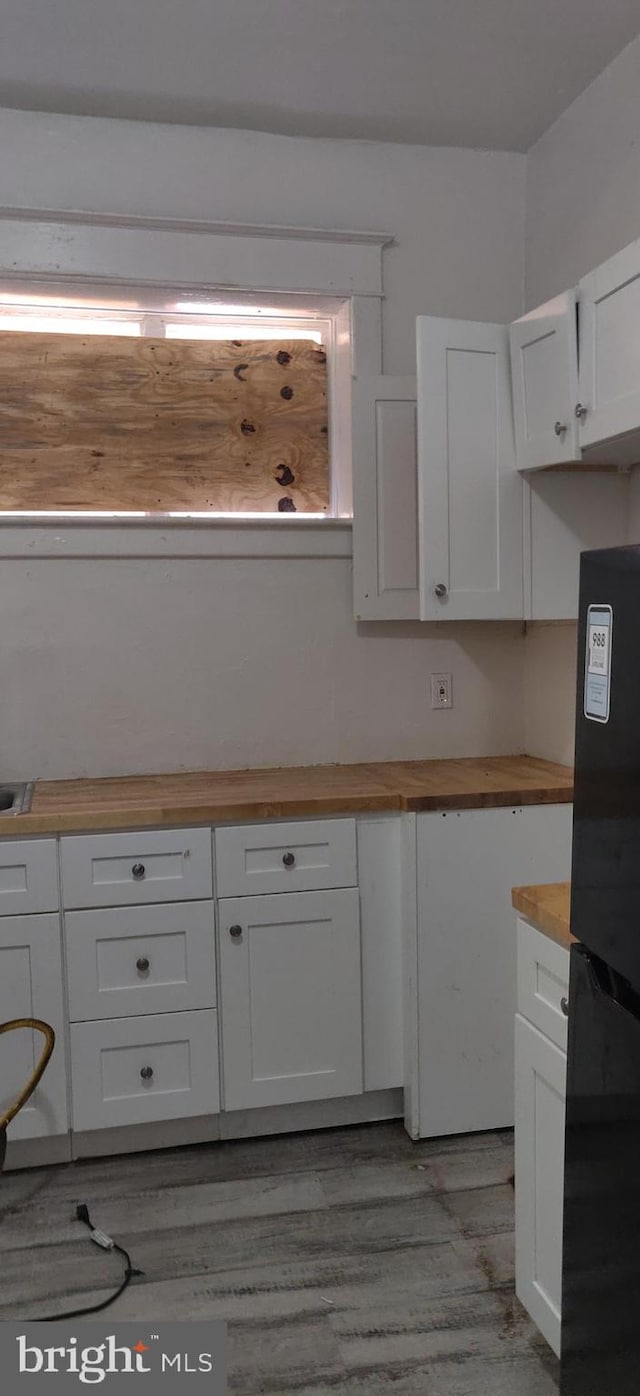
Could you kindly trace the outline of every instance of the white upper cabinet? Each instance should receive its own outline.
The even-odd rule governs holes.
[[[420,316],[417,320],[418,381],[369,373],[359,375],[353,386],[354,532],[354,610],[359,620],[409,620],[571,619],[576,616],[580,552],[628,542],[628,481],[614,474],[640,464],[640,239],[582,279],[577,290],[569,290],[509,326]]]
[[[620,436],[635,434],[636,440],[627,443],[627,450],[613,451],[611,458],[617,463],[636,463],[640,458],[640,240],[632,244],[582,279],[579,290],[580,338],[578,412],[580,445],[585,449]]]
[[[578,400],[578,348],[575,292],[570,291],[510,325],[510,340],[516,456],[517,468],[532,470],[579,459],[578,422],[575,411]]]
[[[414,377],[367,375],[354,381],[352,393],[354,496],[353,552],[354,558],[354,608],[357,619],[399,620],[419,618],[417,500],[416,383]]]
[[[420,586],[420,617],[424,620],[517,619],[523,617],[523,486],[516,471],[510,377],[508,331],[506,326],[420,316],[417,322],[418,358],[418,490]]]

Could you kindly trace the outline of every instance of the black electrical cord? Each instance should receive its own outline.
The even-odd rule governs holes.
[[[76,1218],[88,1226],[91,1232],[92,1239],[105,1250],[118,1252],[125,1260],[125,1272],[121,1283],[112,1295],[100,1303],[82,1308],[51,1315],[39,1316],[30,1321],[38,1322],[47,1321],[62,1321],[100,1312],[113,1304],[125,1290],[133,1278],[141,1276],[145,1273],[132,1265],[130,1256],[126,1249],[93,1226],[86,1204],[78,1204],[76,1208]]]

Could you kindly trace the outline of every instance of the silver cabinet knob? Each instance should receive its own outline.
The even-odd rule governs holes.
[[[578,403],[575,408],[575,415],[578,420],[583,419],[587,416],[588,410],[586,406],[581,403]]]
[[[562,997],[560,1004],[561,1010],[564,1016],[568,1016],[569,1012],[569,1003],[567,997]]]
[[[135,863],[132,867],[132,875],[135,880],[140,880],[144,878],[146,871],[144,863]]]
[[[442,599],[446,597],[448,593],[448,588],[446,584],[441,582],[435,585],[434,591],[437,598]]]
[[[147,1065],[142,1067],[140,1071],[140,1077],[145,1081],[150,1081],[153,1077],[153,1068]]]
[[[242,934],[242,927],[237,924],[233,924],[229,929],[229,934],[233,939],[237,939],[241,938]]]
[[[559,421],[556,421],[554,427],[555,434],[559,437],[563,436],[567,430],[567,425]]]
[[[136,966],[139,972],[143,973],[147,972],[150,968],[150,962],[149,958],[145,956],[140,956],[136,962]]]
[[[282,860],[284,867],[293,867],[295,864],[295,856],[292,851],[288,851],[283,854]]]

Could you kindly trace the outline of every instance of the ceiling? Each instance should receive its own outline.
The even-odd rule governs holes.
[[[301,135],[526,150],[574,98],[640,30],[639,0],[0,0],[0,106],[231,127]]]

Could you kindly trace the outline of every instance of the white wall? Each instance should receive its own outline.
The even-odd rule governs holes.
[[[573,623],[550,623],[534,623],[528,630],[524,650],[523,695],[526,750],[531,754],[569,765],[573,765],[577,647],[577,626]]]
[[[415,316],[419,313],[499,320],[519,315],[522,303],[525,157],[513,154],[371,143],[288,138],[257,133],[0,111],[0,190],[3,205],[33,209],[64,208],[114,213],[381,231],[393,235],[397,244],[385,254],[385,372],[402,374],[415,371]]]
[[[576,283],[581,276],[640,235],[640,37],[625,49],[569,108],[530,151],[527,162],[526,265],[526,304],[530,308]],[[525,667],[525,749],[553,759],[572,759],[575,700],[576,626],[533,626],[527,637]],[[636,478],[632,481],[629,541],[640,540],[640,487]]]
[[[0,562],[0,746],[3,775],[71,776],[75,774],[508,752],[522,748],[521,670],[523,643],[518,627],[492,624],[473,626],[356,626],[352,619],[350,562],[336,560],[223,560],[9,561]],[[393,234],[397,243],[385,254],[384,357],[388,373],[415,371],[414,324],[417,312],[508,321],[521,311],[524,268],[524,158],[518,155],[357,143],[319,142],[236,132],[4,112],[0,114],[0,186],[4,208],[55,209],[379,230]],[[431,712],[427,676],[433,670],[454,672],[455,709]]]
[[[640,235],[640,36],[621,53],[568,109],[529,152],[527,173],[526,304],[531,307],[574,284],[581,276]]]
[[[518,625],[420,627],[416,624],[354,626],[350,613],[351,571],[349,560],[174,560],[135,560],[0,562],[3,651],[2,745],[3,776],[56,776],[87,771],[144,771],[402,758],[422,755],[512,752],[521,742],[519,687],[522,641]],[[430,715],[429,671],[455,671],[456,707],[450,712]]]

